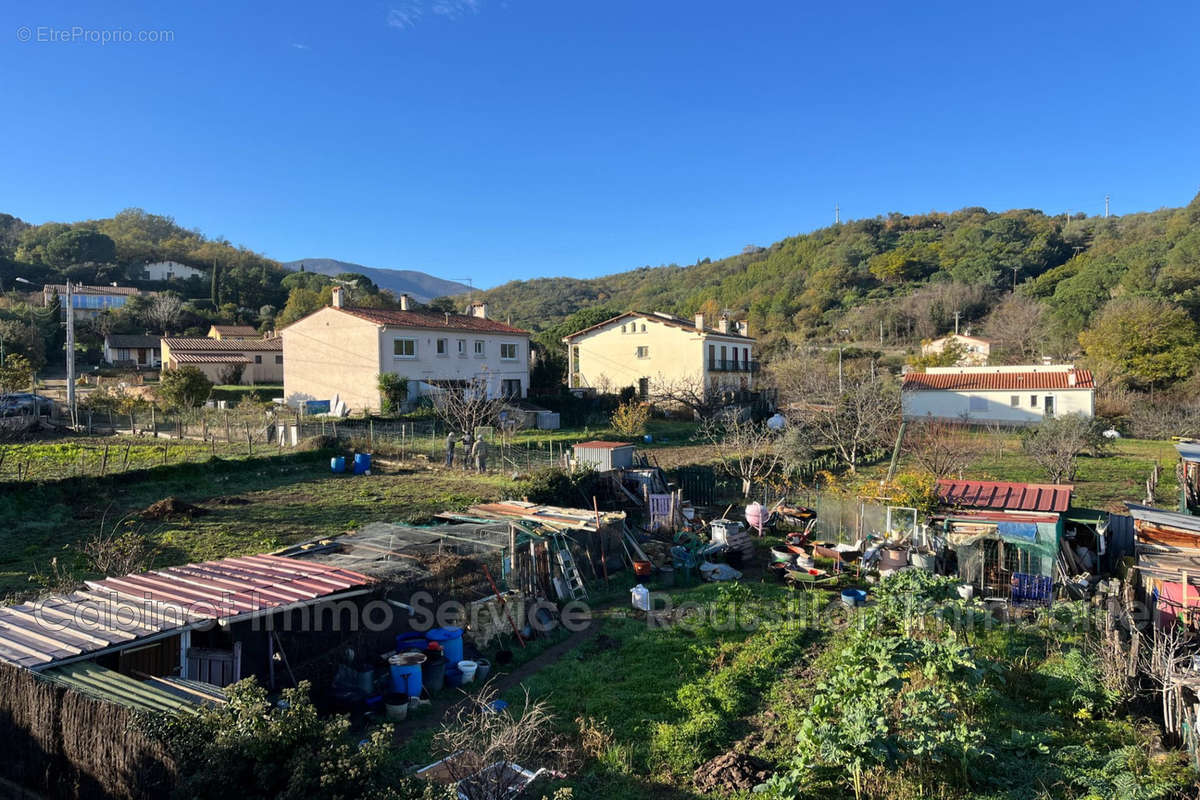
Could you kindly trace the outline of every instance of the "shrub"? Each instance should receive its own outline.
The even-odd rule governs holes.
[[[158,392],[161,398],[170,406],[176,408],[193,408],[202,404],[211,394],[213,384],[201,370],[191,365],[162,371]]]
[[[633,401],[621,403],[613,413],[610,419],[610,424],[614,431],[623,436],[630,437],[637,437],[644,434],[650,418],[650,405]]]

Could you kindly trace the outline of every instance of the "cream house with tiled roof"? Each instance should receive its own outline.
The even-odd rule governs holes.
[[[400,311],[343,306],[340,286],[333,289],[333,303],[281,329],[285,356],[284,395],[287,404],[297,406],[306,401],[327,401],[337,397],[353,411],[380,410],[379,375],[390,372],[408,379],[410,399],[443,388],[460,388],[482,380],[490,396],[524,397],[529,387],[529,332],[488,318],[486,303],[473,304],[470,314],[441,313],[409,309],[407,297],[402,297]]]
[[[930,418],[977,423],[993,422],[1010,425],[1036,424],[1048,417],[1075,413],[1090,417],[1094,415],[1094,380],[1090,371],[1076,368],[1072,365],[1025,365],[997,367],[940,367],[905,374],[902,384],[903,413],[906,418]]]
[[[688,382],[715,392],[752,388],[758,365],[754,358],[754,339],[748,336],[746,324],[722,318],[716,328],[706,326],[700,313],[691,321],[663,313],[630,311],[564,338],[570,361],[568,377],[570,388],[614,392],[628,386],[634,386],[644,398],[656,383],[674,384]]]
[[[161,356],[163,369],[169,370],[187,365],[196,367],[215,383],[226,383],[232,370],[241,369],[240,383],[246,385],[278,384],[283,380],[284,366],[282,340],[277,338],[230,340],[205,337],[161,338]]]

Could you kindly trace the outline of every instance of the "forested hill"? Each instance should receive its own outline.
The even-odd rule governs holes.
[[[1016,282],[1018,294],[1038,300],[1046,313],[1042,328],[1048,337],[1069,348],[1094,314],[1107,300],[1120,293],[1152,295],[1184,306],[1193,317],[1200,317],[1200,194],[1185,208],[1108,217],[1048,216],[1037,210],[992,211],[971,207],[950,213],[899,214],[838,224],[715,261],[706,259],[689,266],[644,267],[595,279],[548,278],[511,282],[487,291],[489,303],[519,323],[539,330],[553,325],[571,313],[590,306],[667,311],[688,317],[700,310],[714,315],[724,309],[749,318],[752,329],[769,348],[787,338],[846,338],[893,341],[910,342],[951,330],[955,311],[961,312],[963,324],[980,323]]]
[[[470,287],[464,284],[439,278],[419,271],[368,267],[353,263],[326,258],[312,258],[282,263],[285,269],[296,271],[307,271],[333,277],[342,274],[356,274],[368,276],[380,289],[390,291],[395,295],[408,294],[420,302],[426,302],[436,297],[460,294],[469,291]]]

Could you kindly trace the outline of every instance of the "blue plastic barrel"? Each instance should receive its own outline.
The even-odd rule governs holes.
[[[426,637],[431,641],[438,642],[443,649],[446,660],[449,664],[454,665],[463,660],[463,642],[462,638],[463,632],[461,628],[451,627],[433,629],[427,632]]]
[[[371,466],[371,455],[368,453],[355,453],[353,461],[353,471],[355,475],[360,475],[370,470]]]
[[[345,473],[346,462],[343,456],[331,457],[330,463],[331,471],[334,473]]]
[[[412,697],[419,697],[422,689],[422,664],[425,660],[422,656],[421,660],[407,659],[403,656],[395,656],[389,663],[393,690],[397,692],[403,692]]]

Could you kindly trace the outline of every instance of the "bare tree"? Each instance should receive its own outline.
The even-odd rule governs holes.
[[[489,395],[487,376],[481,375],[464,382],[447,383],[437,387],[437,391],[432,395],[433,408],[436,415],[451,429],[473,434],[478,427],[495,425],[506,402],[504,398],[497,395]]]
[[[972,462],[979,451],[973,436],[961,425],[930,418],[914,420],[908,423],[904,441],[904,452],[914,462],[937,478],[959,476]]]
[[[1045,470],[1051,484],[1074,479],[1079,455],[1090,450],[1093,455],[1101,455],[1111,444],[1101,433],[1102,423],[1079,414],[1068,414],[1048,419],[1022,432],[1022,447],[1027,454]]]
[[[729,414],[723,419],[706,419],[701,426],[700,432],[713,446],[720,460],[720,468],[732,477],[741,480],[743,497],[749,498],[754,483],[761,481],[779,471],[787,471],[789,453],[779,440],[779,436],[764,425]]]
[[[171,328],[178,323],[182,313],[182,301],[178,295],[170,292],[166,292],[155,295],[146,308],[144,314],[146,322],[164,333],[169,333]]]
[[[718,394],[710,389],[701,377],[687,377],[668,379],[661,373],[650,382],[649,393],[652,402],[661,407],[683,408],[691,411],[694,417],[701,419],[711,418],[720,404]]]
[[[812,443],[830,446],[852,473],[871,449],[893,442],[901,415],[900,391],[891,377],[875,364],[848,368],[841,379],[828,363],[812,354],[795,353],[772,364],[771,377],[790,418],[808,432]]]
[[[489,710],[498,695],[492,685],[486,685],[475,697],[467,698],[433,739],[435,753],[445,756],[440,766],[446,778],[457,784],[457,791],[470,800],[499,800],[513,797],[527,781],[514,767],[550,769],[562,769],[578,759],[575,749],[553,731],[555,719],[544,701],[532,702],[527,691],[523,702],[498,711]],[[512,710],[518,705],[522,708],[519,712]]]
[[[984,320],[984,331],[992,343],[991,358],[1006,364],[1029,363],[1039,355],[1044,336],[1045,314],[1045,305],[1037,299],[1021,294],[1008,294]]]

